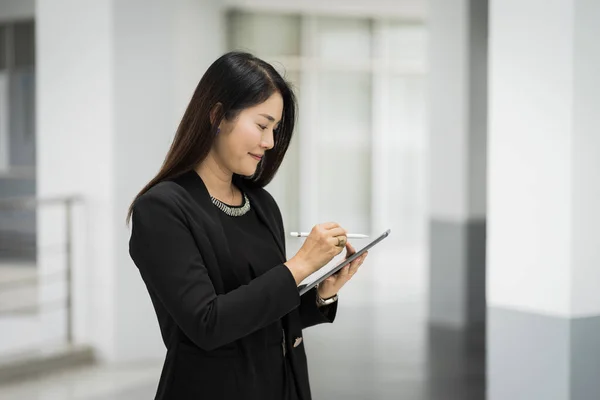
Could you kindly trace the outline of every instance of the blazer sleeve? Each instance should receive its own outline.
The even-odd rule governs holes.
[[[159,299],[181,330],[200,348],[209,351],[236,340],[274,322],[300,305],[300,299],[294,278],[286,265],[280,264],[254,280],[226,294],[217,295],[199,251],[188,228],[185,215],[175,202],[164,193],[147,192],[135,202],[132,217],[132,231],[130,241],[130,255],[137,266],[144,281]]]
[[[326,306],[318,307],[316,301],[317,289],[313,288],[301,296],[301,303],[299,309],[300,316],[303,329],[316,325],[324,323],[333,323],[337,313],[338,301]]]
[[[338,301],[332,304],[326,306],[318,307],[316,301],[317,289],[313,288],[301,296],[301,302],[299,308],[299,312],[301,320],[302,329],[324,323],[333,323],[337,313]],[[276,202],[271,195],[266,192],[275,211],[284,245],[286,241],[284,230],[283,219],[279,208]]]

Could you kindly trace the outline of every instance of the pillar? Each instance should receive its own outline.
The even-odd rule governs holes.
[[[488,312],[487,342],[488,399],[539,400],[569,400],[597,399],[600,392],[600,292],[600,251],[597,241],[600,222],[600,181],[597,176],[600,166],[600,114],[596,111],[600,100],[600,47],[597,43],[600,15],[600,3],[594,0],[559,0],[550,2],[538,0],[495,0],[490,6],[490,76],[488,274],[487,280]]]
[[[74,267],[75,341],[93,345],[102,360],[123,361],[160,357],[165,353],[153,308],[145,287],[128,253],[129,232],[124,222],[128,207],[135,195],[160,167],[186,105],[204,71],[224,50],[223,10],[219,4],[208,0],[102,0],[91,2],[72,0],[38,0],[36,6],[38,71],[37,117],[38,161],[37,167],[38,195],[43,198],[71,194],[81,195],[83,199],[75,225],[75,244]],[[62,216],[49,209],[43,209],[38,220],[38,238],[41,250],[60,241],[64,233]],[[41,329],[49,340],[65,336],[64,312],[44,313]],[[42,252],[38,256],[41,273],[60,269],[64,264],[64,254]],[[42,302],[60,294],[64,288],[52,282],[43,282]]]
[[[429,282],[429,321],[432,326],[461,330],[484,326],[485,318],[485,253],[486,217],[487,75],[487,0],[435,0],[430,2],[429,29],[429,131],[430,165]]]

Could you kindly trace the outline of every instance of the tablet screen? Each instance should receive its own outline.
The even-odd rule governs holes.
[[[341,269],[346,265],[350,263],[355,259],[361,256],[365,252],[387,237],[391,230],[387,229],[384,233],[361,249],[356,251],[353,255],[339,263],[331,267],[325,266],[309,276],[301,282],[298,288],[300,295],[302,295]]]

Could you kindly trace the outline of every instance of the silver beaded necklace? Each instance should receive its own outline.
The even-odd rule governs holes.
[[[240,206],[234,207],[224,203],[217,199],[212,196],[210,196],[212,202],[216,206],[223,212],[228,215],[234,217],[238,217],[246,214],[250,209],[250,203],[248,198],[244,192],[243,195],[243,204]]]

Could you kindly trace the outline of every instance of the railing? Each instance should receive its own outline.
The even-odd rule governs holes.
[[[0,324],[5,323],[12,317],[27,314],[33,314],[39,316],[44,312],[63,308],[65,312],[65,339],[68,345],[73,343],[73,245],[74,238],[73,231],[74,206],[82,201],[79,196],[59,196],[51,198],[17,197],[0,199]],[[64,211],[64,237],[59,245],[60,251],[64,257],[64,267],[50,273],[41,274],[39,262],[41,252],[47,251],[37,241],[36,219],[40,217],[40,213],[46,211],[50,207],[58,207]],[[64,293],[62,298],[46,301],[40,295],[43,285],[63,280],[64,282]],[[31,288],[30,301],[14,306],[4,307],[2,303],[15,298],[14,292]],[[29,223],[28,231],[25,235],[19,229],[15,229],[21,218]],[[31,265],[31,273],[22,274],[29,267],[21,266],[24,262]],[[18,265],[12,268],[6,267],[13,264]]]

